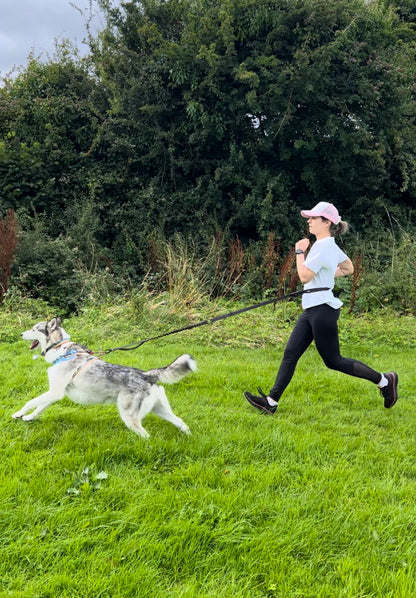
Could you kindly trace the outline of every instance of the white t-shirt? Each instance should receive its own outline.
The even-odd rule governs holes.
[[[340,308],[343,303],[338,298],[334,297],[332,290],[334,285],[335,272],[339,264],[349,258],[337,245],[333,237],[327,237],[316,241],[313,245],[304,263],[305,266],[316,274],[309,282],[304,285],[304,289],[308,289],[322,287],[329,287],[329,291],[321,291],[302,295],[302,307],[305,309],[323,304],[327,304],[336,309]]]

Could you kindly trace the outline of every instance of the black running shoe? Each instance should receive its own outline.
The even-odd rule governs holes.
[[[397,389],[398,383],[398,374],[394,372],[386,373],[384,375],[388,381],[388,385],[382,388],[380,388],[380,392],[384,399],[384,407],[389,408],[393,407],[397,401],[398,397]]]
[[[259,387],[258,390],[260,396],[254,395],[247,391],[243,392],[245,397],[249,403],[261,411],[263,411],[272,415],[274,414],[277,408],[277,404],[272,406],[268,403],[267,397]]]

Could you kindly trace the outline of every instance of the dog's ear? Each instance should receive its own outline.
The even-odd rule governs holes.
[[[62,322],[62,320],[60,316],[53,318],[48,322],[48,327],[50,331],[52,331],[61,326]]]

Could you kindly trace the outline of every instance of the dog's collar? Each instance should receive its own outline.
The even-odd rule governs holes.
[[[45,355],[49,350],[58,348],[62,345],[70,340],[70,338],[68,337],[62,340],[57,343],[55,343],[45,349],[45,351],[41,354]]]
[[[76,349],[72,349],[64,355],[60,357],[52,362],[52,365],[55,365],[61,362],[70,360],[74,358],[75,358],[76,354],[78,353]]]

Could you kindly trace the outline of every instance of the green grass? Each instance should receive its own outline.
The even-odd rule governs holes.
[[[312,346],[303,358],[274,418],[257,412],[244,401],[242,390],[270,387],[298,305],[287,304],[274,311],[268,307],[220,323],[145,344],[138,351],[113,353],[107,359],[145,369],[167,363],[183,352],[192,352],[198,363],[198,373],[166,389],[174,411],[187,422],[193,433],[189,438],[168,423],[151,415],[143,422],[152,437],[145,442],[124,427],[114,406],[82,407],[66,400],[48,409],[33,423],[11,420],[14,410],[46,388],[46,365],[41,358],[33,362],[26,342],[19,340],[20,331],[34,323],[31,315],[0,312],[1,449],[0,482],[0,596],[17,598],[98,597],[200,598],[347,597],[413,598],[416,594],[416,463],[415,454],[414,367],[415,319],[382,314],[372,318],[341,317],[342,353],[356,357],[383,371],[393,368],[400,373],[400,400],[391,412],[384,409],[377,390],[372,384],[326,370]],[[73,337],[97,350],[126,343],[176,327],[177,321],[160,320],[154,313],[155,328],[125,307],[120,306],[101,311],[88,311],[63,323]],[[217,305],[209,308],[220,314],[228,309]]]

